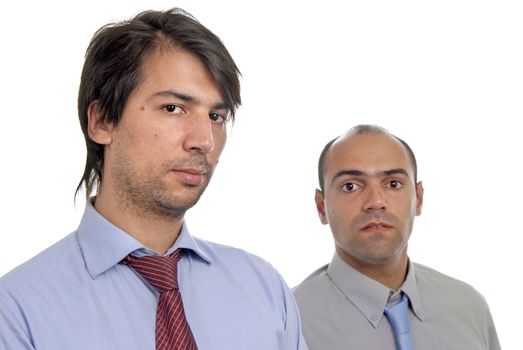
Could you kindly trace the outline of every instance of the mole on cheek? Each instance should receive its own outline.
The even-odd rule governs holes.
[[[145,107],[143,106],[141,106],[140,110],[143,111],[145,111]]]

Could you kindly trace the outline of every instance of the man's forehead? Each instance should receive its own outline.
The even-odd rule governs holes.
[[[184,100],[196,104],[203,104],[211,105],[217,108],[224,109],[228,107],[224,100],[222,89],[200,57],[189,51],[175,46],[153,49],[144,56],[140,73],[140,78],[135,90],[147,89],[151,98],[156,96],[181,95],[185,96]]]
[[[327,172],[336,172],[342,169],[348,169],[357,170],[369,174],[376,174],[393,169],[406,169],[410,175],[413,171],[409,156],[404,146],[395,138],[389,134],[372,132],[357,134],[346,134],[335,141],[327,155],[325,167]]]

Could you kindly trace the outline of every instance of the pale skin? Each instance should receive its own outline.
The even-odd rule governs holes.
[[[225,124],[230,115],[219,89],[206,68],[195,55],[180,49],[163,47],[149,53],[142,64],[143,68],[138,85],[129,96],[120,122],[115,126],[102,120],[98,108],[98,101],[91,103],[88,114],[88,129],[90,138],[104,146],[104,162],[102,183],[98,190],[95,205],[96,210],[109,221],[135,238],[145,246],[162,255],[173,245],[179,234],[186,210],[195,204],[207,185],[226,142],[226,131]]]
[[[372,132],[360,134],[345,134],[336,141],[326,155],[324,166],[324,191],[316,190],[315,201],[320,219],[323,224],[329,224],[334,237],[336,252],[345,262],[369,277],[394,290],[400,288],[406,277],[408,260],[407,249],[413,226],[414,217],[421,214],[423,199],[423,187],[421,182],[414,184],[413,168],[407,152],[401,143],[390,135],[383,133]]]

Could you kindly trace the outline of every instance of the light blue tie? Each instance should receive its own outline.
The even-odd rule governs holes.
[[[395,336],[397,348],[399,350],[414,350],[412,339],[410,334],[408,318],[409,318],[409,307],[408,305],[409,301],[407,295],[403,294],[401,301],[397,304],[390,308],[386,306],[384,313],[392,327]]]

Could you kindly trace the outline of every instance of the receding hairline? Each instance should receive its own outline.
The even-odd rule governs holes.
[[[320,156],[319,163],[319,174],[320,190],[324,192],[325,174],[325,170],[329,154],[332,153],[332,148],[342,141],[346,141],[355,136],[369,134],[389,136],[389,137],[400,145],[406,154],[408,160],[411,165],[413,173],[413,178],[415,185],[417,182],[417,162],[414,153],[408,144],[400,138],[393,134],[383,127],[376,125],[362,124],[353,127],[344,133],[334,138],[326,144]]]

